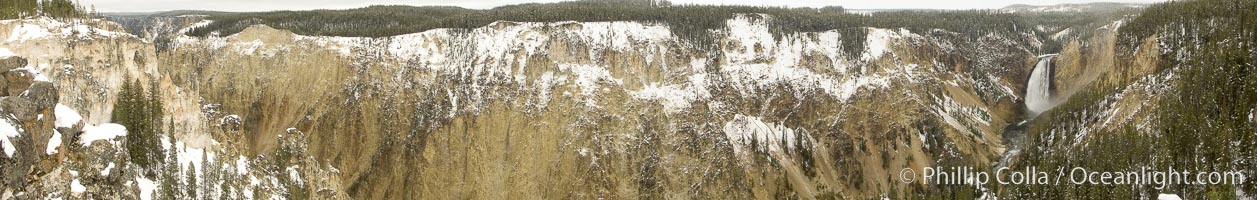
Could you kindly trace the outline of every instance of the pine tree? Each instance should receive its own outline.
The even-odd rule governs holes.
[[[145,151],[149,152],[150,156],[149,160],[156,161],[163,160],[163,154],[157,153],[160,152],[160,141],[157,136],[163,131],[159,129],[160,124],[163,120],[163,112],[164,106],[160,98],[160,93],[157,86],[157,81],[152,81],[148,90],[149,92],[146,98],[144,98],[147,105],[147,113],[146,120],[138,123],[147,129],[145,133],[145,140],[146,146]],[[164,132],[169,132],[172,130],[168,129]],[[173,128],[173,122],[170,127]]]
[[[201,183],[200,183],[203,199],[216,199],[213,190],[216,189],[214,186],[216,178],[215,179],[216,174],[215,171],[217,167],[212,163],[208,161],[209,156],[208,151],[202,151],[202,174]]]
[[[179,176],[179,167],[176,154],[177,149],[174,143],[173,135],[169,132],[166,132],[171,149],[165,153],[167,154],[163,169],[162,195],[162,199],[177,199],[178,191],[181,191],[176,188],[179,184],[178,180]],[[170,126],[174,126],[172,122]]]
[[[161,152],[159,135],[161,131],[159,126],[163,118],[163,105],[156,82],[151,82],[146,94],[139,80],[132,80],[128,77],[118,93],[114,106],[114,110],[111,114],[112,121],[125,126],[128,130],[126,145],[131,161],[145,170],[145,175],[151,178],[157,174],[156,163],[161,162],[165,156]]]
[[[196,166],[190,160],[188,164],[188,169],[186,175],[186,187],[184,188],[186,191],[186,199],[197,199],[198,195],[197,191],[199,188],[197,182]]]

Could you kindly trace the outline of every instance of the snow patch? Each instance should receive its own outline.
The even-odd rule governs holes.
[[[103,140],[112,139],[120,136],[124,136],[127,134],[127,130],[125,126],[117,124],[111,123],[107,123],[97,126],[87,125],[82,129],[83,133],[79,136],[81,145],[84,147],[88,147],[93,142],[97,140]]]
[[[1157,197],[1158,200],[1181,200],[1183,199],[1179,196],[1175,194],[1159,194]]]
[[[54,129],[53,131],[54,133],[48,142],[48,143],[46,150],[45,149],[46,155],[50,155],[58,153],[58,149],[57,148],[61,146],[62,141],[61,136],[62,138],[62,134],[59,131]]]
[[[2,148],[7,157],[12,158],[14,153],[16,152],[16,148],[10,140],[11,137],[16,137],[20,135],[19,130],[11,124],[5,119],[0,119],[0,148]]]
[[[54,112],[56,117],[55,126],[59,128],[65,128],[72,127],[83,119],[78,112],[71,108],[62,104],[57,104],[54,109]]]
[[[606,68],[592,65],[570,64],[560,64],[558,69],[570,72],[572,75],[576,76],[575,83],[580,89],[582,95],[588,97],[592,96],[596,90],[604,89],[599,84],[609,84],[620,85],[622,81],[614,78]],[[591,99],[585,103],[590,106],[594,106],[594,101]]]
[[[144,178],[141,176],[137,176],[135,179],[140,190],[140,200],[151,200],[153,195],[153,191],[158,187],[158,184],[154,181]]]
[[[692,87],[682,87],[675,85],[670,85],[661,87],[654,83],[653,83],[640,90],[636,91],[631,91],[632,96],[638,99],[651,100],[660,100],[663,105],[666,112],[669,113],[675,113],[683,111],[691,107],[690,102],[696,100],[708,97],[701,94]],[[698,77],[697,78],[702,79],[702,77]],[[701,92],[706,93],[706,91]]]
[[[201,149],[188,147],[186,142],[178,141],[173,147],[176,154],[176,160],[181,168],[180,172],[185,174],[190,170],[194,170],[193,172],[197,177],[198,179],[202,179],[202,175],[204,170],[203,161],[207,161],[210,163],[215,163],[215,153],[211,151],[206,151],[205,149]]]
[[[10,37],[6,40],[9,42],[24,41],[38,39],[52,36],[53,34],[43,27],[36,24],[31,24],[23,23],[14,27],[10,34]]]
[[[286,169],[286,170],[291,181],[292,179],[298,185],[303,185],[304,181],[301,177],[298,170],[300,166],[291,166]]]
[[[35,19],[15,20],[7,20],[0,23],[6,24],[13,23],[18,23],[13,29],[6,41],[11,42],[22,42],[50,38],[60,38],[86,40],[99,37],[113,38],[114,37],[134,37],[133,35],[111,31],[94,27],[89,24],[110,23],[114,23],[109,21],[99,20],[77,20],[72,23],[64,23],[54,19],[46,17],[40,17]]]
[[[177,31],[177,34],[181,35],[185,35],[192,30],[198,28],[206,26],[212,23],[214,21],[212,20],[203,20],[196,23],[190,25]]]
[[[100,173],[101,176],[107,176],[109,175],[111,170],[116,167],[115,163],[111,162],[107,165],[107,167],[101,170]]]
[[[242,42],[236,42],[232,43],[235,48],[241,53],[245,55],[253,56],[261,47],[266,44],[259,40],[252,40],[254,41]]]
[[[866,49],[865,53],[861,56],[861,60],[875,60],[890,50],[891,41],[900,37],[899,33],[888,29],[868,28],[868,32],[865,43]]]
[[[1052,39],[1056,40],[1060,40],[1064,37],[1069,35],[1072,31],[1072,28],[1067,28],[1050,36]]]
[[[17,55],[10,50],[11,49],[0,47],[0,57],[8,57],[15,56]]]
[[[79,179],[73,179],[70,185],[71,187],[71,192],[76,193],[82,193],[86,191],[86,187],[80,183]]]
[[[248,173],[248,162],[246,158],[242,156],[239,156],[236,162],[237,167],[236,169],[238,174],[241,175]]]

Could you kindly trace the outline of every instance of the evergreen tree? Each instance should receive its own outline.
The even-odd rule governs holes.
[[[45,16],[62,19],[88,17],[88,13],[85,8],[76,3],[69,0],[5,0],[0,2],[0,19],[14,19],[41,16]]]
[[[158,174],[156,167],[158,163],[164,160],[165,155],[161,152],[159,135],[161,131],[159,125],[163,119],[162,114],[162,104],[156,82],[152,82],[147,94],[139,80],[132,80],[128,77],[117,96],[111,116],[113,122],[127,127],[126,146],[131,162],[135,163],[145,170],[145,176],[152,178]]]
[[[203,199],[218,199],[215,194],[214,189],[217,189],[214,184],[215,184],[217,179],[215,177],[217,173],[215,171],[217,168],[214,163],[209,162],[209,156],[208,151],[202,151],[203,154],[201,163],[202,163],[201,183],[200,183]]]
[[[177,160],[177,150],[175,146],[173,136],[171,133],[167,132],[168,142],[171,149],[165,153],[167,154],[164,164],[162,178],[163,176],[162,189],[162,199],[178,199],[178,191],[181,191],[177,187],[179,184],[179,173],[180,167]],[[170,126],[174,126],[172,122]]]
[[[196,166],[190,161],[188,164],[188,169],[186,175],[186,187],[183,188],[186,190],[186,196],[185,194],[186,199],[198,199],[198,194],[197,190],[199,189],[197,182]]]

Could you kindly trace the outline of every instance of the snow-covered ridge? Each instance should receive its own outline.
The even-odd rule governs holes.
[[[1097,3],[1069,4],[1043,5],[1027,5],[1023,4],[1011,5],[1000,10],[1010,13],[1025,12],[1089,12],[1120,9],[1127,8],[1143,8],[1148,6],[1148,4],[1130,3],[1121,3],[1099,2]]]
[[[0,36],[4,41],[11,42],[19,42],[46,39],[70,39],[89,40],[99,38],[136,37],[128,33],[103,29],[99,27],[119,27],[116,23],[103,20],[74,20],[68,23],[45,17],[29,19],[5,20],[0,21],[0,26],[12,27],[12,31],[7,35]]]
[[[437,29],[417,33],[380,38],[311,36],[292,35],[291,41],[279,41],[288,44],[262,44],[269,41],[248,40],[239,38],[257,27],[226,37],[197,37],[181,36],[175,40],[175,48],[198,48],[233,51],[248,56],[274,48],[312,47],[331,51],[345,57],[357,57],[363,54],[382,55],[388,60],[468,78],[467,82],[476,85],[492,82],[514,82],[523,85],[536,85],[539,92],[547,93],[554,84],[534,84],[538,82],[565,81],[556,85],[574,85],[584,95],[598,94],[585,72],[599,72],[598,76],[607,80],[625,80],[605,82],[613,85],[624,84],[637,87],[621,89],[641,99],[663,99],[670,111],[688,108],[688,102],[706,98],[705,83],[710,75],[703,69],[712,63],[701,62],[701,66],[691,66],[689,70],[674,70],[690,81],[666,83],[648,82],[628,83],[639,80],[630,74],[615,74],[602,59],[612,53],[641,55],[648,64],[668,69],[667,56],[694,50],[683,48],[690,46],[675,36],[666,25],[635,22],[515,22],[499,21],[483,27],[469,30]],[[836,31],[797,33],[778,37],[768,32],[772,16],[760,14],[742,14],[729,19],[725,28],[712,31],[729,43],[717,54],[692,54],[690,60],[705,61],[711,56],[723,55],[719,73],[734,79],[726,80],[744,94],[754,94],[768,86],[785,83],[805,91],[822,91],[837,99],[848,99],[864,87],[887,88],[893,74],[868,70],[864,65],[892,52],[893,44],[902,38],[919,36],[904,30],[871,29],[862,58],[846,58],[841,48],[843,35]],[[567,51],[581,51],[588,57],[549,57],[560,67],[548,70],[549,78],[525,76],[531,56],[548,56],[558,45],[567,46]],[[801,66],[816,65],[804,60],[810,56],[824,57],[834,73],[818,72]],[[587,66],[574,71],[572,66]]]

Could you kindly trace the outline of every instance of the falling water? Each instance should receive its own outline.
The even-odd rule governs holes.
[[[1039,61],[1034,68],[1027,84],[1025,99],[1026,106],[1029,111],[1027,118],[1017,123],[1010,124],[1004,129],[1003,138],[1003,142],[1008,145],[1002,157],[998,162],[994,170],[1009,166],[1013,162],[1015,157],[1019,154],[1024,142],[1026,130],[1030,124],[1028,120],[1035,118],[1039,114],[1055,106],[1057,104],[1051,100],[1051,60],[1058,54],[1039,55]]]
[[[1056,105],[1051,101],[1051,71],[1050,67],[1051,61],[1056,55],[1054,54],[1040,56],[1039,59],[1040,59],[1032,73],[1027,84],[1025,99],[1026,106],[1029,111],[1029,116],[1032,118]]]

